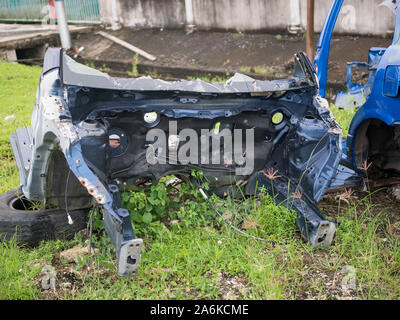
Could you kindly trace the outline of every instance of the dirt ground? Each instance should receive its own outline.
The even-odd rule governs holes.
[[[124,29],[117,31],[106,31],[156,56],[158,60],[151,62],[139,56],[139,63],[167,66],[173,66],[230,72],[239,72],[246,67],[254,73],[254,67],[260,68],[264,74],[278,78],[287,76],[291,69],[286,67],[292,61],[294,52],[305,51],[305,39],[303,35],[275,34],[205,31],[198,31],[188,34],[183,30],[143,29],[139,30],[131,29]],[[346,62],[351,61],[367,61],[369,47],[387,47],[391,42],[390,38],[342,36],[333,36],[331,43],[331,52],[328,79],[332,82],[344,83],[346,69]],[[78,47],[84,46],[81,56],[88,59],[132,61],[133,52],[96,34],[79,34],[73,43]],[[318,35],[315,35],[315,43],[318,39]]]

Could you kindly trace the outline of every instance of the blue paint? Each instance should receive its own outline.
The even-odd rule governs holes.
[[[368,90],[365,103],[364,102],[353,118],[349,130],[348,137],[343,149],[347,152],[347,158],[352,164],[355,170],[359,172],[363,171],[356,164],[355,146],[357,139],[357,134],[360,133],[360,126],[369,120],[374,119],[380,120],[389,126],[396,126],[400,124],[400,101],[398,98],[400,78],[400,4],[396,10],[396,22],[394,35],[392,43],[387,49],[383,48],[370,48],[368,63],[363,65],[370,71],[369,81],[365,86],[355,85],[351,83],[351,70],[348,70],[346,83],[349,89],[354,93],[358,90]],[[320,95],[325,97],[326,85],[326,78],[328,65],[330,46],[330,40],[343,0],[335,0],[326,21],[318,43],[318,50],[314,61],[314,65],[318,70],[317,74],[320,84]],[[362,66],[358,63],[352,63],[349,68],[353,66]]]
[[[344,0],[335,0],[333,3],[327,18],[325,22],[317,45],[317,49],[315,58],[313,64],[316,71],[320,86],[319,93],[321,97],[325,97],[326,92],[327,74],[329,57],[330,49],[330,43],[333,31],[341,8]]]
[[[400,121],[400,102],[397,95],[394,98],[384,94],[384,88],[390,86],[392,80],[390,76],[394,66],[397,68],[400,66],[400,46],[396,44],[390,46],[383,55],[377,69],[370,96],[363,106],[359,109],[353,118],[349,130],[349,136],[356,137],[361,124],[370,119],[376,119],[380,120],[389,126],[394,125]],[[350,149],[349,155],[351,158],[355,169],[360,169],[356,167],[354,151],[356,139],[351,139],[351,143],[348,142]],[[399,9],[397,9],[397,14],[399,17]],[[387,79],[386,75],[390,75]]]
[[[363,105],[369,97],[371,93],[376,73],[377,67],[382,57],[386,50],[386,48],[374,47],[369,50],[368,58],[368,62],[351,62],[347,64],[346,82],[347,92],[339,91],[336,96],[334,104],[342,108],[357,108]],[[366,69],[369,73],[368,81],[365,85],[356,84],[352,82],[352,69],[357,67]]]

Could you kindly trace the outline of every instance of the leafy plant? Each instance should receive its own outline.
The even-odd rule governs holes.
[[[104,64],[103,64],[101,68],[99,68],[100,71],[108,73],[111,69]]]
[[[85,65],[91,68],[95,68],[95,65],[93,61],[87,61],[89,62],[85,62]]]
[[[132,76],[133,77],[137,77],[139,74],[138,70],[138,66],[139,54],[137,53],[133,56],[132,63],[132,71],[128,71],[128,75]]]
[[[252,68],[248,66],[243,66],[239,68],[240,72],[245,73],[250,73],[252,72]]]
[[[157,184],[151,186],[149,192],[143,191],[137,192],[129,191],[122,194],[122,198],[123,206],[131,212],[132,221],[136,223],[143,223],[148,224],[155,220],[161,220],[169,210],[174,207],[174,203],[168,194],[173,190],[172,186],[166,184],[166,179],[164,178]]]
[[[244,36],[244,34],[241,28],[237,28],[236,30],[237,32],[232,36],[236,37],[240,37]]]
[[[230,73],[228,71],[225,76],[226,77],[209,74],[205,76],[196,77],[190,76],[187,77],[188,80],[195,80],[200,79],[200,80],[212,83],[223,83],[227,81],[230,77]]]

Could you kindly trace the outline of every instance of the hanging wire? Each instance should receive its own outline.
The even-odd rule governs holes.
[[[71,171],[72,170],[69,170],[66,181],[65,194],[64,198],[65,200],[65,208],[69,224],[72,225],[74,222],[68,210],[68,204],[67,197],[68,189],[69,179]]]
[[[87,233],[89,241],[88,245],[89,247],[89,254],[93,253],[92,252],[92,243],[93,225],[93,219],[94,213],[97,208],[97,204],[95,205],[94,205],[91,211],[90,218],[89,216],[89,221],[87,229]],[[93,252],[94,253],[95,253],[94,249]]]

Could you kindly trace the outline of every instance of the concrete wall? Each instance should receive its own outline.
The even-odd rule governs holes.
[[[285,5],[286,1],[266,0],[220,0],[216,1],[210,0],[193,0],[194,24],[199,27],[208,28],[233,29],[239,28],[243,30],[258,30],[274,28],[286,28],[286,23],[289,21],[288,16],[288,7]]]
[[[154,27],[177,28],[181,28],[185,26],[186,21],[185,8],[185,4],[184,0],[119,0],[119,7],[120,21],[122,25],[130,27]]]
[[[384,1],[382,0],[345,0],[338,18],[334,32],[341,33],[385,35],[389,31],[393,31],[395,23],[395,15],[389,8],[378,5]],[[315,26],[316,30],[320,31],[333,1],[331,0],[315,0]],[[301,0],[301,20],[303,25],[306,25],[307,0]]]
[[[112,10],[111,1],[109,0],[99,0],[99,3],[101,18],[102,23],[106,25],[110,25],[112,22]]]
[[[244,31],[275,30],[287,29],[289,25],[296,24],[296,20],[304,27],[306,23],[306,16],[307,0],[191,0],[193,4],[193,10],[194,24],[200,29],[240,29]],[[153,27],[176,28],[183,27],[186,23],[185,0],[117,0],[120,23],[127,27]],[[377,6],[384,0],[345,0],[334,32],[341,33],[385,35],[389,31],[394,29],[395,16],[387,7]],[[320,32],[333,0],[315,0],[315,31]],[[104,23],[108,24],[111,20],[110,0],[99,0]]]

